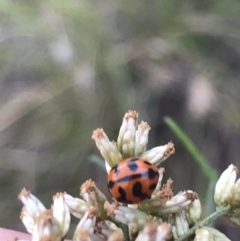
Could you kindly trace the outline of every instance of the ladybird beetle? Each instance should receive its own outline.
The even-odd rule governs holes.
[[[108,189],[113,198],[122,203],[133,204],[137,204],[148,198],[150,198],[152,193],[155,189],[157,185],[159,177],[159,173],[157,168],[155,166],[144,160],[139,158],[129,158],[122,161],[111,169],[108,175]]]

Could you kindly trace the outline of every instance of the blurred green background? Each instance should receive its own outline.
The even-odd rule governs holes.
[[[100,165],[103,161],[91,137],[93,130],[102,126],[111,140],[116,140],[124,113],[130,109],[139,111],[139,120],[147,121],[151,127],[148,148],[165,144],[171,140],[175,143],[176,153],[162,165],[166,168],[165,179],[171,177],[174,181],[175,192],[186,189],[197,190],[203,205],[204,216],[213,200],[207,197],[206,187],[209,181],[181,142],[163,120],[165,116],[171,117],[188,135],[219,174],[232,162],[240,168],[240,80],[240,1],[226,0],[193,0],[117,1],[103,0],[99,1],[71,0],[17,0],[0,0],[0,226],[20,230],[25,230],[19,218],[22,205],[16,198],[23,186],[29,189],[49,207],[52,201],[52,196],[58,191],[65,191],[74,196],[79,196],[79,186],[87,179],[92,178],[103,192],[109,197],[106,186],[106,172]],[[236,240],[238,229],[223,218],[218,221],[217,225],[231,240]]]

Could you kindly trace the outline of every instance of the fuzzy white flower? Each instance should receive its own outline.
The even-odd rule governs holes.
[[[25,210],[28,214],[30,216],[34,219],[37,216],[43,211],[47,209],[45,207],[40,200],[24,188],[23,188],[18,197],[25,206],[26,208],[26,210]]]
[[[26,228],[28,233],[32,234],[34,225],[34,220],[32,216],[31,217],[27,211],[26,206],[23,206],[22,211],[20,217],[23,223]]]
[[[114,217],[116,220],[129,226],[130,229],[134,232],[135,232],[141,229],[144,225],[144,224],[150,220],[151,220],[151,217],[139,210],[132,208],[124,206],[119,205],[121,204],[115,203],[109,204],[109,202],[105,202],[105,204],[104,206],[108,213],[108,215]]]
[[[200,220],[201,216],[201,203],[199,198],[197,198],[187,207],[186,212],[187,218],[190,226],[191,225],[192,225],[196,223]]]
[[[88,204],[89,205],[96,207],[98,215],[103,219],[107,218],[107,214],[104,208],[104,204],[107,200],[106,196],[98,189],[94,182],[90,179],[91,180],[87,180],[81,187],[81,191],[80,194],[83,198]]]
[[[231,206],[236,207],[240,207],[240,179],[238,179],[234,184],[231,189],[230,195],[229,198],[229,202]]]
[[[135,138],[137,122],[138,117],[138,113],[135,111],[129,110],[125,115],[123,119],[122,125],[121,125],[117,141],[117,145],[118,149],[124,158],[130,157],[135,155]]]
[[[171,229],[171,225],[164,223],[158,226],[157,225],[156,223],[151,222],[145,224],[143,230],[140,232],[139,233],[135,241],[163,241],[170,240],[172,236]]]
[[[173,214],[172,219],[172,231],[174,239],[176,239],[180,237],[186,233],[189,229],[189,224],[187,219],[186,214],[184,210],[179,211],[181,212],[175,213]]]
[[[45,210],[38,215],[34,223],[34,226],[32,236],[32,241],[51,240],[57,241],[61,241],[63,237],[62,238],[62,233],[61,228],[58,221],[54,218],[52,211],[53,210]]]
[[[238,170],[235,166],[231,164],[221,175],[216,184],[215,188],[214,199],[217,206],[225,206],[229,205],[229,201],[232,195],[232,193],[231,195],[232,189],[236,180]]]
[[[158,166],[164,161],[171,155],[175,153],[174,143],[170,142],[168,144],[156,147],[153,148],[143,153],[140,157],[144,159],[152,164],[156,166]]]
[[[85,213],[88,209],[91,206],[88,204],[83,200],[79,198],[75,198],[70,195],[66,193],[64,193],[64,198],[65,202],[68,207],[71,214],[79,219],[83,217]]]
[[[209,227],[203,227],[198,229],[197,229],[195,233],[195,237],[194,241],[204,241],[202,240],[211,241],[231,241],[231,240],[227,238],[224,234],[217,230],[213,228]]]
[[[166,215],[179,212],[180,211],[188,206],[198,197],[197,193],[194,192],[190,190],[182,192],[179,192],[177,195],[173,196],[174,195],[172,186],[173,180],[169,179],[166,184],[163,185],[161,190],[156,192],[151,198],[144,201],[140,203],[139,208],[145,212],[151,214]]]
[[[28,232],[32,234],[34,225],[34,221],[38,215],[42,212],[46,210],[45,206],[44,206],[40,200],[24,188],[23,188],[18,197],[25,206],[23,208],[20,217],[22,221]]]
[[[116,227],[112,222],[108,221],[101,221],[103,222],[98,222],[95,227],[95,236],[96,236],[101,240],[108,240],[108,236],[111,241],[118,237],[120,238],[123,237],[123,233],[121,229]],[[111,237],[113,238],[110,239],[110,237]]]
[[[53,198],[54,203],[53,204],[52,211],[53,209],[53,216],[59,223],[61,231],[61,237],[65,237],[69,229],[70,223],[70,216],[69,209],[65,202],[63,193],[57,193]]]
[[[117,164],[123,159],[115,143],[114,142],[110,142],[107,136],[103,130],[103,129],[98,128],[93,132],[92,139],[94,139],[98,149],[105,160],[107,164],[106,165],[110,167],[108,170]]]
[[[110,236],[109,234],[109,238],[105,240],[112,241],[124,241],[124,236],[122,232],[117,231],[113,232]]]
[[[107,136],[103,130],[99,128],[94,131],[92,137],[95,141],[98,149],[105,160],[105,165],[108,174],[111,169],[121,161],[128,158],[138,157],[143,159],[147,161],[156,166],[157,166],[165,160],[171,155],[175,153],[174,143],[170,142],[165,145],[156,147],[146,151],[147,147],[148,139],[148,135],[150,127],[147,123],[142,121],[138,126],[138,130],[137,128],[138,112],[130,110],[124,115],[122,123],[117,140],[117,144],[114,142],[110,142]]]
[[[134,156],[139,156],[144,152],[146,151],[148,140],[148,134],[151,128],[150,127],[147,123],[142,121],[138,126],[138,128],[136,132],[135,139],[135,151]]]
[[[90,207],[83,217],[80,221],[76,228],[73,238],[73,241],[83,241],[88,240],[88,241],[92,240],[92,237],[94,233],[94,230],[96,222],[96,208],[94,207]]]

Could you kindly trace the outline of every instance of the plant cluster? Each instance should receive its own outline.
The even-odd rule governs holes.
[[[216,183],[214,197],[216,207],[216,211],[205,219],[201,219],[201,203],[197,193],[191,190],[187,190],[176,193],[173,190],[173,182],[170,178],[165,184],[161,184],[165,170],[159,167],[159,177],[157,185],[150,198],[143,201],[139,204],[124,204],[114,201],[110,204],[105,195],[100,191],[92,180],[88,180],[81,186],[80,191],[81,198],[73,197],[67,193],[57,193],[53,198],[53,204],[51,208],[47,209],[38,198],[24,188],[19,195],[19,198],[24,205],[21,215],[21,219],[27,230],[32,236],[32,241],[59,241],[64,240],[69,230],[72,215],[80,219],[72,239],[74,241],[121,241],[125,240],[148,241],[159,241],[174,240],[178,241],[189,240],[225,241],[229,240],[224,234],[217,230],[206,225],[220,216],[226,216],[233,223],[240,226],[240,179],[237,180],[237,167],[231,164],[222,174]],[[173,142],[147,150],[148,136],[150,128],[146,122],[142,122],[137,126],[138,114],[136,111],[128,111],[125,115],[120,129],[118,138],[116,143],[109,140],[103,129],[96,129],[93,133],[92,137],[95,141],[96,145],[104,159],[107,172],[113,167],[124,159],[131,157],[139,157],[158,167],[165,160],[175,152],[174,146]]]

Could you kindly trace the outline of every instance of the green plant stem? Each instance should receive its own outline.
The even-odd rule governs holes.
[[[129,229],[127,225],[120,222],[113,218],[108,216],[108,220],[112,222],[118,227],[122,229],[124,236],[124,241],[130,241],[129,233]]]
[[[165,122],[169,127],[176,135],[181,142],[188,151],[192,156],[202,170],[208,178],[214,182],[218,181],[218,177],[217,173],[212,167],[209,163],[208,161],[197,148],[191,140],[177,124],[177,123],[173,121],[170,117],[165,117],[164,120]]]
[[[200,227],[205,226],[212,221],[220,217],[228,214],[231,209],[230,205],[225,207],[219,208],[219,209],[204,219],[199,222],[194,226],[186,232],[186,233],[176,240],[177,241],[182,241],[186,239],[188,237],[195,233],[196,230]]]

